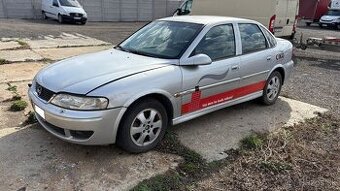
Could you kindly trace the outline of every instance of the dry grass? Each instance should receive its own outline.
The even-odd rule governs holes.
[[[251,150],[241,151],[236,155],[231,164],[224,167],[217,172],[212,174],[210,178],[201,181],[193,186],[195,190],[329,190],[340,190],[340,120],[329,116],[321,116],[315,119],[309,120],[305,123],[282,129],[275,133],[271,134],[264,140],[261,147]]]

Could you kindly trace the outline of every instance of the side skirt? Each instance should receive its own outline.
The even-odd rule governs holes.
[[[172,120],[173,125],[176,125],[193,119],[204,115],[210,113],[224,108],[242,103],[248,101],[261,97],[263,95],[263,91],[261,90],[262,91],[255,92],[245,96],[232,100],[222,103],[206,108],[190,113],[186,114],[176,118]]]

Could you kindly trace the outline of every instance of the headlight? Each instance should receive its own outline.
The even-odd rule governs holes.
[[[68,109],[79,110],[88,110],[86,111],[93,110],[102,110],[107,108],[108,104],[108,100],[107,98],[93,97],[85,97],[75,96],[67,94],[58,94],[52,99],[51,103],[57,106]]]

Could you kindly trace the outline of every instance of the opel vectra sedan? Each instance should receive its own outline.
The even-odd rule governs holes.
[[[293,69],[292,52],[292,44],[288,41],[276,38],[262,25],[256,21],[235,18],[200,16],[182,16],[160,19],[152,22],[138,31],[114,48],[106,51],[74,57],[53,64],[41,70],[34,79],[28,93],[33,105],[39,123],[50,133],[63,140],[74,143],[88,145],[103,145],[115,143],[127,151],[136,153],[148,151],[156,146],[163,137],[168,126],[178,124],[220,109],[243,102],[258,98],[266,105],[274,104],[278,97],[283,84]]]

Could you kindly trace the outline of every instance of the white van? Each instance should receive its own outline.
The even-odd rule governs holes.
[[[68,22],[66,21],[73,22],[79,22],[82,24],[86,24],[87,20],[87,14],[83,8],[77,0],[42,0],[42,14],[44,19],[50,18],[57,19],[59,23]]]
[[[275,36],[280,37],[293,37],[295,33],[295,29],[296,25],[298,12],[299,0],[186,0],[177,11],[174,15],[212,15],[223,16],[240,17],[255,20],[261,23],[269,29]]]

